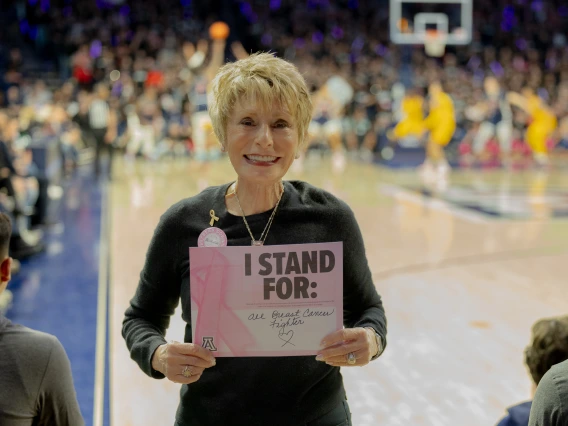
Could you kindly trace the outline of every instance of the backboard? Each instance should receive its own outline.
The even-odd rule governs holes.
[[[447,35],[445,39],[445,45],[465,45],[470,43],[472,38],[472,12],[473,0],[390,0],[390,36],[392,41],[397,44],[425,44],[428,29],[435,29]]]

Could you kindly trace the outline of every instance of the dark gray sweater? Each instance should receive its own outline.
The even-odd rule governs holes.
[[[54,336],[14,324],[4,317],[0,315],[0,426],[82,426],[84,423],[76,397],[69,360],[59,340]]]
[[[568,426],[568,360],[555,365],[548,370],[539,383],[531,408],[529,426]]]
[[[206,370],[198,382],[182,386],[180,404],[176,415],[179,426],[280,426],[294,426],[319,417],[332,409],[346,398],[340,369],[315,360],[315,357],[270,357],[218,358],[215,366]],[[155,378],[164,378],[151,368],[151,358],[157,347],[166,342],[164,337],[170,318],[182,297],[182,316],[186,323],[185,342],[191,342],[189,264],[188,247],[197,247],[197,239],[202,231],[210,226],[210,209],[220,218],[216,225],[226,233],[229,246],[250,246],[251,240],[242,218],[228,213],[225,206],[225,194],[230,184],[207,189],[194,197],[186,199],[172,206],[161,218],[149,247],[137,290],[125,315],[123,326],[123,335],[132,357],[145,373]],[[386,345],[386,319],[381,300],[372,280],[359,227],[350,208],[331,194],[300,181],[284,182],[285,190],[265,245],[343,242],[344,262],[344,327],[372,327],[381,335]],[[272,212],[268,211],[246,217],[256,239],[260,236]]]

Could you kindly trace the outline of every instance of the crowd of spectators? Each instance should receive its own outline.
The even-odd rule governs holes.
[[[231,31],[226,47],[226,61],[234,60],[240,48],[249,51],[269,50],[297,64],[314,92],[333,76],[344,77],[354,89],[354,96],[343,112],[344,139],[349,149],[358,149],[353,140],[367,141],[364,146],[379,153],[387,131],[400,117],[399,105],[402,93],[410,88],[425,95],[429,83],[439,79],[454,101],[458,128],[454,146],[466,141],[478,125],[467,117],[464,110],[483,98],[483,79],[489,75],[496,76],[504,90],[519,91],[527,86],[533,88],[555,112],[560,124],[555,137],[561,147],[568,139],[568,49],[565,30],[568,19],[568,8],[559,1],[529,1],[517,2],[481,0],[474,2],[474,31],[472,43],[466,46],[448,46],[443,58],[428,57],[421,46],[399,46],[389,42],[389,9],[380,2],[357,0],[334,2],[324,0],[294,1],[290,0],[197,2],[144,0],[125,2],[12,1],[3,6],[0,55],[0,178],[4,210],[11,211],[27,240],[22,255],[40,250],[39,239],[32,227],[47,221],[48,188],[55,178],[48,165],[52,150],[59,152],[60,176],[70,175],[77,165],[91,161],[99,151],[89,115],[96,88],[105,87],[110,113],[104,140],[131,158],[140,155],[153,160],[166,155],[179,156],[192,155],[191,114],[199,103],[206,83],[199,78],[210,55],[209,25],[216,20],[228,21]],[[524,111],[514,108],[515,138],[521,140],[529,118]]]
[[[397,119],[401,91],[394,90],[399,82],[426,95],[429,82],[440,79],[454,101],[458,128],[455,139],[460,140],[477,124],[466,117],[465,109],[483,98],[483,79],[489,75],[496,75],[504,90],[520,91],[525,86],[532,87],[556,113],[560,123],[557,139],[568,138],[568,51],[565,32],[568,10],[560,1],[475,1],[473,21],[475,29],[472,44],[461,47],[448,46],[446,55],[441,59],[428,57],[421,46],[403,47],[389,42],[389,10],[386,2],[313,0],[297,2],[289,0],[255,1],[214,1],[203,5],[188,1],[148,1],[124,2],[15,2],[12,11],[15,20],[5,31],[4,39],[16,34],[34,46],[42,64],[50,64],[60,80],[48,89],[41,83],[26,78],[20,49],[5,49],[3,89],[0,104],[12,117],[21,105],[42,105],[64,108],[70,123],[79,103],[84,106],[95,83],[102,82],[110,89],[110,103],[116,113],[121,136],[127,129],[132,130],[128,137],[137,139],[129,153],[156,158],[178,145],[178,152],[191,149],[191,126],[189,117],[199,64],[187,64],[196,48],[207,55],[207,29],[214,20],[221,19],[229,23],[232,31],[227,44],[227,60],[234,60],[230,46],[237,40],[248,50],[271,50],[295,63],[302,71],[313,89],[317,90],[330,76],[339,75],[347,79],[356,92],[345,112],[345,131],[361,138],[369,134],[381,136]],[[514,109],[516,139],[522,139],[528,118],[523,111]],[[122,146],[127,146],[127,139],[121,139]],[[63,123],[62,130],[70,128]]]

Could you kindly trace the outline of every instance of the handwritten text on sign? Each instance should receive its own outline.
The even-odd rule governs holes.
[[[216,356],[274,356],[315,355],[324,336],[343,327],[343,262],[342,243],[317,244],[250,247],[212,247],[190,248],[190,276],[193,341],[213,351]]]

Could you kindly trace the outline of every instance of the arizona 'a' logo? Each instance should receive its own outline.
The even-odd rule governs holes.
[[[207,349],[211,351],[217,351],[217,349],[214,343],[214,338],[212,337],[203,337],[202,347]]]

